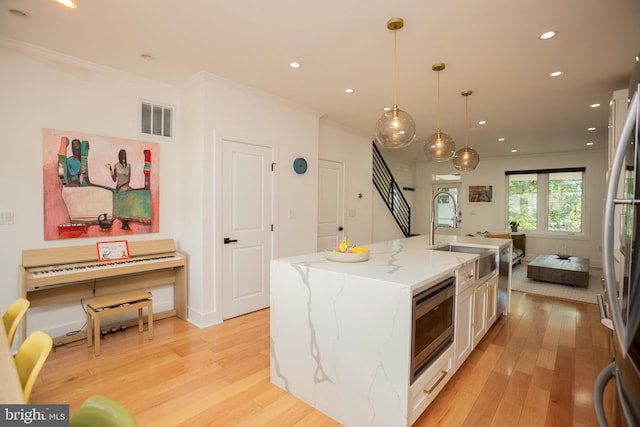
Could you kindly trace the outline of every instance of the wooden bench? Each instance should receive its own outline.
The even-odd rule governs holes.
[[[116,294],[106,295],[89,299],[85,301],[86,305],[87,325],[87,343],[89,347],[92,345],[93,337],[95,337],[94,355],[100,355],[100,342],[101,330],[100,323],[102,317],[132,310],[138,309],[138,331],[143,332],[143,308],[147,306],[148,322],[148,338],[153,339],[153,320],[152,297],[152,293],[142,290],[135,290]]]

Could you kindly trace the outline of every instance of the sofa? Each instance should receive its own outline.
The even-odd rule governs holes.
[[[511,262],[511,265],[520,264],[525,255],[526,251],[526,234],[520,234],[507,233],[503,232],[501,233],[485,231],[483,232],[478,232],[474,234],[468,234],[467,236],[477,237],[494,238],[511,239],[513,243]],[[501,263],[502,262],[508,261],[501,259]]]

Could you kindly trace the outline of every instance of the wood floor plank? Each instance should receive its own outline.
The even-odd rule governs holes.
[[[555,351],[551,351],[540,347],[536,361],[536,365],[550,370],[554,370],[555,366],[555,362],[557,354]]]
[[[540,427],[545,426],[548,405],[550,398],[550,394],[548,390],[542,389],[533,385],[531,385],[528,390],[521,414],[518,420],[517,427]]]
[[[515,370],[530,375],[532,375],[534,371],[538,357],[538,352],[533,350],[523,350],[521,353],[517,363],[516,364]]]
[[[524,406],[531,382],[531,376],[518,371],[515,371],[510,377],[504,395],[503,400],[521,407]]]
[[[461,426],[472,410],[476,396],[466,392],[462,391],[457,394],[448,409],[441,418],[430,420],[426,417],[418,420],[413,427],[449,426]]]
[[[534,369],[531,380],[531,385],[538,387],[547,391],[550,391],[553,380],[554,370],[547,369],[539,366],[536,366]]]
[[[567,426],[573,424],[574,403],[573,399],[575,359],[574,354],[574,348],[559,344],[556,362],[550,393],[550,400],[547,417],[547,426]]]
[[[511,402],[506,400],[501,400],[499,404],[495,414],[490,425],[492,427],[513,427],[518,421],[521,415],[522,410],[522,406],[516,403]]]
[[[484,386],[478,393],[473,406],[463,425],[470,426],[489,425],[493,419],[498,406],[502,400],[509,380],[509,376],[492,371],[487,379]]]

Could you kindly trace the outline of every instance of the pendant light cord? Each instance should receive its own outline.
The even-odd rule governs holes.
[[[397,109],[397,37],[396,39],[397,33],[397,29],[394,29],[394,59],[393,57],[394,65],[394,96],[393,101],[394,107],[394,116]]]
[[[440,70],[438,70],[437,73],[437,80],[438,84],[437,97],[438,108],[437,115],[437,128],[438,134],[440,131]]]
[[[465,151],[468,151],[468,144],[469,134],[468,115],[468,99],[469,95],[466,95],[465,97],[466,111],[466,136],[465,147]]]

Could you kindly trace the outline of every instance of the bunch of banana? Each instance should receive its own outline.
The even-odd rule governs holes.
[[[363,247],[359,247],[354,244],[352,244],[347,240],[349,239],[345,239],[340,243],[339,247],[335,250],[336,252],[349,253],[353,253],[368,252],[368,249]]]

